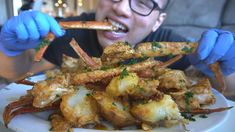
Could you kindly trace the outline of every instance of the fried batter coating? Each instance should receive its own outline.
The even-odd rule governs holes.
[[[147,69],[160,64],[161,62],[154,60],[149,59],[144,61],[136,64],[130,65],[123,67],[117,67],[104,70],[100,69],[101,70],[97,70],[90,72],[82,73],[78,74],[76,73],[72,74],[73,77],[71,81],[73,85],[74,84],[75,85],[87,83],[96,82],[100,81],[106,78],[117,76],[121,74],[124,68],[129,72],[136,72],[141,71],[145,69]]]
[[[97,113],[97,109],[96,104],[92,97],[91,96],[91,91],[86,89],[85,87],[79,86],[79,90],[73,93],[68,94],[63,96],[62,99],[62,101],[60,107],[62,113],[66,120],[67,120],[75,126],[78,127],[82,127],[89,124],[95,124],[99,122],[99,117]]]
[[[212,88],[208,78],[205,78],[200,80],[196,83],[198,84],[196,84],[191,87],[190,86],[190,90],[193,94],[194,92],[194,97],[198,100],[201,105],[207,105],[215,103],[216,99],[211,90],[211,88]]]
[[[159,85],[159,81],[155,79],[147,78],[149,79],[140,78],[140,79],[137,86],[131,91],[130,95],[133,99],[137,100],[142,99],[151,99],[154,95],[154,99],[161,99],[163,97],[163,93],[162,93],[157,89]]]
[[[72,125],[61,115],[56,113],[56,114],[51,115],[50,117],[51,123],[51,127],[50,131],[57,132],[73,132],[72,127]]]
[[[127,106],[123,105],[121,101],[116,100],[107,94],[108,93],[102,92],[95,92],[94,91],[93,96],[97,102],[98,103],[98,107],[102,116],[107,120],[111,122],[115,127],[120,128],[127,126],[128,126],[132,125],[136,123],[136,121],[131,115],[129,112],[129,106]]]
[[[63,56],[63,62],[61,66],[61,70],[63,73],[72,72],[81,73],[93,70],[87,66],[85,62],[80,58],[75,58],[64,55]],[[100,68],[102,64],[101,62],[101,59],[99,58],[92,57],[92,59],[97,63],[95,64],[99,65]]]
[[[160,96],[160,91],[157,90],[158,84],[159,86],[159,81],[155,79],[148,78],[148,79],[141,78],[140,79],[136,73],[130,73],[127,72],[124,78],[121,74],[120,76],[114,77],[106,88],[106,93],[107,93],[111,96],[116,97],[125,96],[127,95],[134,99],[145,99],[150,97],[156,94],[157,93],[159,93]]]
[[[135,52],[135,50],[129,45],[127,44],[129,43],[123,42],[117,42],[105,48],[101,57],[101,59],[104,65],[112,65],[125,60],[132,58],[136,58],[141,57],[141,54]]]
[[[155,125],[159,123],[159,121],[166,120],[180,120],[184,118],[181,115],[176,103],[172,100],[171,96],[167,95],[164,95],[163,99],[159,101],[151,100],[150,100],[147,102],[137,102],[137,104],[133,104],[133,105],[130,110],[131,114],[142,122],[151,125]]]
[[[186,90],[184,91],[172,92],[168,93],[172,96],[173,99],[180,109],[185,109],[187,108],[191,110],[194,109],[196,109],[200,108],[200,104],[197,98],[193,95],[193,97],[188,98],[189,102],[190,103],[186,104],[186,100],[187,96],[186,98],[185,93],[189,92]]]
[[[70,78],[70,76],[65,74],[56,74],[58,75],[53,78],[49,78],[43,81],[41,81],[34,85],[33,90],[32,88],[31,93],[34,97],[33,104],[34,107],[42,108],[51,104],[56,101],[60,99],[62,95],[64,95],[73,92],[74,90],[73,86],[70,86],[69,80]]]
[[[168,70],[170,71],[165,71],[165,73],[164,73],[158,77],[158,79],[160,83],[159,87],[164,91],[167,91],[171,89],[182,90],[183,90],[187,89],[188,85],[188,82],[186,77],[183,71],[177,70]]]
[[[127,95],[129,93],[130,93],[135,90],[137,85],[138,85],[139,79],[139,78],[136,73],[129,73],[127,72],[125,76],[120,76],[114,77],[106,88],[106,92],[110,95],[114,97],[117,97]]]

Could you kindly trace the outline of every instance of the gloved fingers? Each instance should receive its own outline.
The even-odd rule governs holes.
[[[3,28],[3,33],[1,34],[7,34],[4,36],[9,37],[13,39],[26,40],[27,40],[29,35],[28,34],[27,30],[23,23],[19,17],[15,17],[11,18],[8,22],[7,21]],[[8,38],[2,38],[6,40],[6,39],[10,39]]]
[[[220,58],[226,54],[232,45],[234,40],[233,35],[232,33],[228,32],[220,32],[216,42],[215,43],[214,47],[207,58],[206,59],[205,61],[208,65],[213,63],[220,59]]]
[[[23,23],[20,23],[15,29],[16,34],[17,38],[17,40],[21,41],[26,40],[28,39],[29,35],[25,26]]]
[[[219,60],[224,61],[225,61],[229,60],[233,58],[235,58],[235,39],[234,42],[231,46],[230,48],[224,56]]]
[[[41,13],[37,11],[32,11],[30,12],[32,17],[34,20],[38,30],[40,34],[40,37],[44,37],[49,33],[50,29],[50,24],[49,24],[45,15],[46,14]]]
[[[217,40],[218,34],[215,30],[209,30],[205,32],[204,32],[199,42],[199,44],[198,48],[196,52],[197,53],[200,60],[203,60],[207,58],[211,52],[214,47],[215,44]]]
[[[195,54],[191,54],[187,56],[192,65],[197,69],[208,76],[212,77],[213,75],[213,74],[209,67],[207,66],[209,65],[207,65],[197,57],[198,56],[194,53]]]
[[[206,64],[201,61],[201,62],[198,63],[194,65],[194,67],[206,75],[210,77],[213,77],[215,75],[213,73],[207,64]]]
[[[31,15],[30,15],[26,12],[24,12],[20,15],[22,15],[23,20],[22,20],[27,30],[29,36],[28,37],[29,40],[38,40],[40,37],[40,35],[36,24],[34,20]]]
[[[58,23],[55,19],[50,16],[46,14],[46,17],[50,25],[50,31],[57,37],[59,37],[64,35],[64,30],[62,30]]]

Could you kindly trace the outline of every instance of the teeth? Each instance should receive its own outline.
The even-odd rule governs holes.
[[[108,21],[114,26],[118,28],[118,29],[125,30],[123,31],[127,30],[125,26],[122,24],[114,21],[110,19],[107,20],[106,18],[107,22]]]

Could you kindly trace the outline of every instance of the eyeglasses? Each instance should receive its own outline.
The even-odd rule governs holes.
[[[129,0],[129,4],[132,11],[142,16],[147,16],[151,14],[153,10],[157,9],[157,10],[161,11],[164,10],[160,8],[158,4],[159,3],[157,3],[153,0]],[[111,0],[114,2],[119,2],[122,0]]]

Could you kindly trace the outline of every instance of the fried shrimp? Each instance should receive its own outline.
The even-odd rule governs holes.
[[[156,125],[161,122],[159,121],[166,120],[182,120],[183,118],[181,115],[176,103],[174,101],[169,95],[164,95],[164,96],[160,101],[150,100],[146,102],[135,102],[130,111],[134,117],[138,119],[144,123],[151,125]]]
[[[124,127],[134,126],[134,128],[141,128],[144,130],[150,130],[157,126],[162,126],[169,127],[180,123],[184,125],[187,121],[181,115],[181,113],[194,114],[205,114],[227,110],[233,107],[209,109],[205,109],[200,105],[206,105],[213,104],[216,100],[211,90],[211,86],[208,79],[202,79],[194,83],[186,77],[183,71],[165,68],[180,59],[182,55],[189,54],[195,51],[198,43],[174,42],[151,42],[140,44],[137,47],[133,48],[124,42],[118,42],[105,48],[101,58],[94,58],[87,55],[78,45],[73,38],[70,44],[78,55],[78,59],[72,58],[64,55],[63,62],[60,69],[52,70],[45,73],[47,78],[43,81],[35,82],[32,83],[26,82],[34,87],[18,100],[7,105],[3,114],[3,118],[6,126],[12,119],[19,114],[57,109],[59,112],[51,116],[52,130],[57,131],[69,131],[73,128],[79,127],[93,129],[98,125],[102,126],[108,121],[116,129],[124,129]],[[175,57],[165,62],[158,61],[153,58],[156,56],[170,55],[168,54],[178,55]],[[219,68],[217,62],[213,67],[214,73]],[[219,81],[223,79],[221,74],[215,74]],[[91,23],[84,23],[86,27],[90,29]],[[82,27],[78,28],[84,28],[83,23],[79,23]],[[224,84],[220,86],[224,89]]]
[[[60,107],[62,113],[66,120],[67,120],[72,124],[77,127],[82,127],[89,124],[95,124],[99,122],[99,116],[98,116],[96,107],[94,101],[91,96],[91,91],[86,89],[85,87],[79,86],[79,90],[73,93],[68,94],[63,96],[62,99],[62,101]]]
[[[95,92],[94,91],[93,96],[97,103],[100,110],[101,115],[107,120],[111,122],[115,127],[120,128],[127,126],[134,125],[136,122],[135,118],[133,118],[131,114],[129,112],[129,107],[128,105],[124,105],[120,100],[117,100],[107,94],[108,93],[102,92]]]

